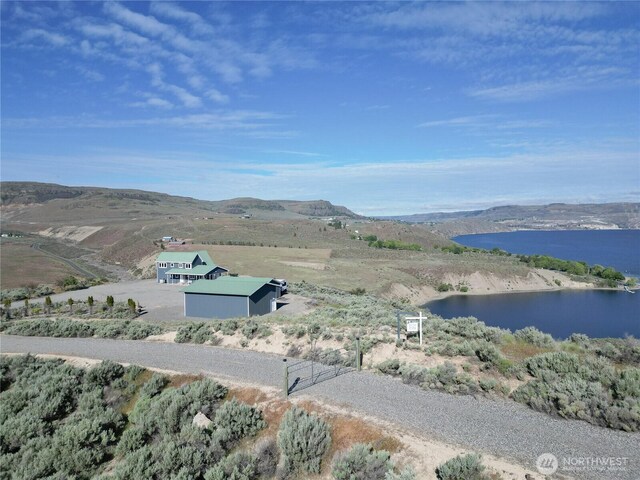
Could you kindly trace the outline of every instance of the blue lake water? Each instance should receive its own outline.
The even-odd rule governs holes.
[[[558,338],[566,338],[573,333],[583,333],[593,337],[623,337],[628,334],[640,339],[640,290],[633,294],[622,291],[608,291],[604,290],[582,291],[562,290],[564,291],[486,295],[458,295],[431,302],[425,306],[432,312],[446,318],[473,316],[489,325],[515,330],[528,326],[534,326]],[[629,276],[640,276],[640,230],[608,230],[604,231],[525,231],[491,234],[465,235],[454,238],[456,242],[467,246],[488,249],[497,247],[509,252],[530,255],[539,254],[613,267]]]
[[[623,337],[628,334],[640,339],[640,291],[634,294],[622,291],[592,290],[586,291],[564,290],[560,291],[533,293],[514,293],[490,295],[456,295],[428,303],[426,307],[433,313],[446,318],[465,316],[474,316],[488,325],[507,328],[513,331],[532,325],[556,338],[567,338],[573,333],[583,333],[591,337]]]
[[[567,260],[584,261],[591,265],[598,264],[612,267],[628,276],[640,276],[640,230],[581,230],[577,231],[522,231],[486,234],[462,235],[452,239],[462,245],[479,248],[490,249],[497,247],[511,253],[531,255],[547,255]]]

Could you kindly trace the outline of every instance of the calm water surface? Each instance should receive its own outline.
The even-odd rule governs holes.
[[[516,293],[489,295],[458,295],[427,303],[426,307],[432,312],[446,318],[465,316],[473,316],[489,325],[516,330],[528,326],[534,326],[556,338],[567,338],[573,333],[583,333],[591,337],[623,337],[628,334],[640,339],[640,291],[633,294],[622,291],[607,291],[603,290],[581,291],[566,290],[562,291],[535,293]]]
[[[623,337],[628,334],[640,338],[640,291],[633,294],[622,291],[566,291],[485,295],[459,295],[428,303],[426,307],[434,313],[446,318],[462,316],[474,316],[489,325],[515,330],[528,326],[534,326],[558,338],[566,338],[573,333],[583,333],[593,337]],[[496,247],[512,253],[531,255],[539,254],[613,267],[629,276],[640,276],[640,230],[604,230],[600,231],[522,231],[492,234],[465,235],[453,238],[456,242],[472,247],[491,249]]]
[[[456,236],[453,240],[463,245],[478,248],[491,249],[497,247],[511,253],[531,255],[538,254],[551,256],[567,260],[584,261],[591,265],[598,264],[605,266],[610,266],[628,275],[640,276],[640,230],[582,230],[578,231],[521,231],[501,233]]]

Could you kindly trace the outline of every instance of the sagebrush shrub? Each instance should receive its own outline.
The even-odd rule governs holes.
[[[382,373],[392,375],[398,375],[401,364],[398,359],[390,359],[382,362],[378,364],[376,368]]]
[[[440,465],[436,469],[436,475],[439,480],[489,480],[490,477],[484,473],[485,467],[482,465],[480,456],[476,454],[469,454],[464,456],[457,456]]]
[[[513,335],[517,339],[536,346],[540,347],[549,348],[554,346],[555,342],[552,336],[548,334],[542,332],[534,327],[530,326],[519,330],[516,330]]]
[[[285,471],[294,472],[298,471],[314,473],[319,473],[322,459],[329,447],[331,440],[329,425],[316,415],[307,413],[303,410],[293,406],[285,414],[280,425],[278,436],[278,444],[284,457]]]
[[[370,445],[364,444],[355,444],[349,451],[336,454],[333,462],[332,475],[335,480],[384,480],[387,472],[393,467],[390,461],[390,454],[386,451],[376,451]]]
[[[232,442],[245,437],[256,435],[260,430],[265,429],[267,425],[263,418],[262,413],[256,408],[233,399],[222,404],[216,412],[214,423],[218,429],[224,430],[227,441]]]
[[[206,480],[253,480],[258,478],[256,470],[256,459],[252,454],[244,452],[238,452],[224,458],[216,465],[212,468],[206,471],[204,478]]]

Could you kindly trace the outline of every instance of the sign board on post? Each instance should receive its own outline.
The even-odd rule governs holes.
[[[407,333],[414,332],[418,332],[420,339],[420,345],[424,344],[423,343],[423,319],[425,318],[420,310],[418,317],[405,317],[405,320],[407,320]],[[415,330],[410,330],[410,328],[416,328],[412,325],[416,324],[415,323],[419,324]]]
[[[418,333],[419,331],[419,323],[418,321],[408,320],[407,323],[407,333]]]

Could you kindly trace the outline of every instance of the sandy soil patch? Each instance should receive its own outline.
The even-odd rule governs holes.
[[[36,233],[42,236],[56,238],[60,238],[76,242],[80,242],[104,228],[103,226],[64,226],[55,228],[51,227]]]
[[[166,333],[156,335],[152,335],[146,338],[146,340],[151,341],[163,342],[167,342],[171,343],[175,342],[176,334],[177,336],[177,331],[171,331],[169,332],[164,332]]]

